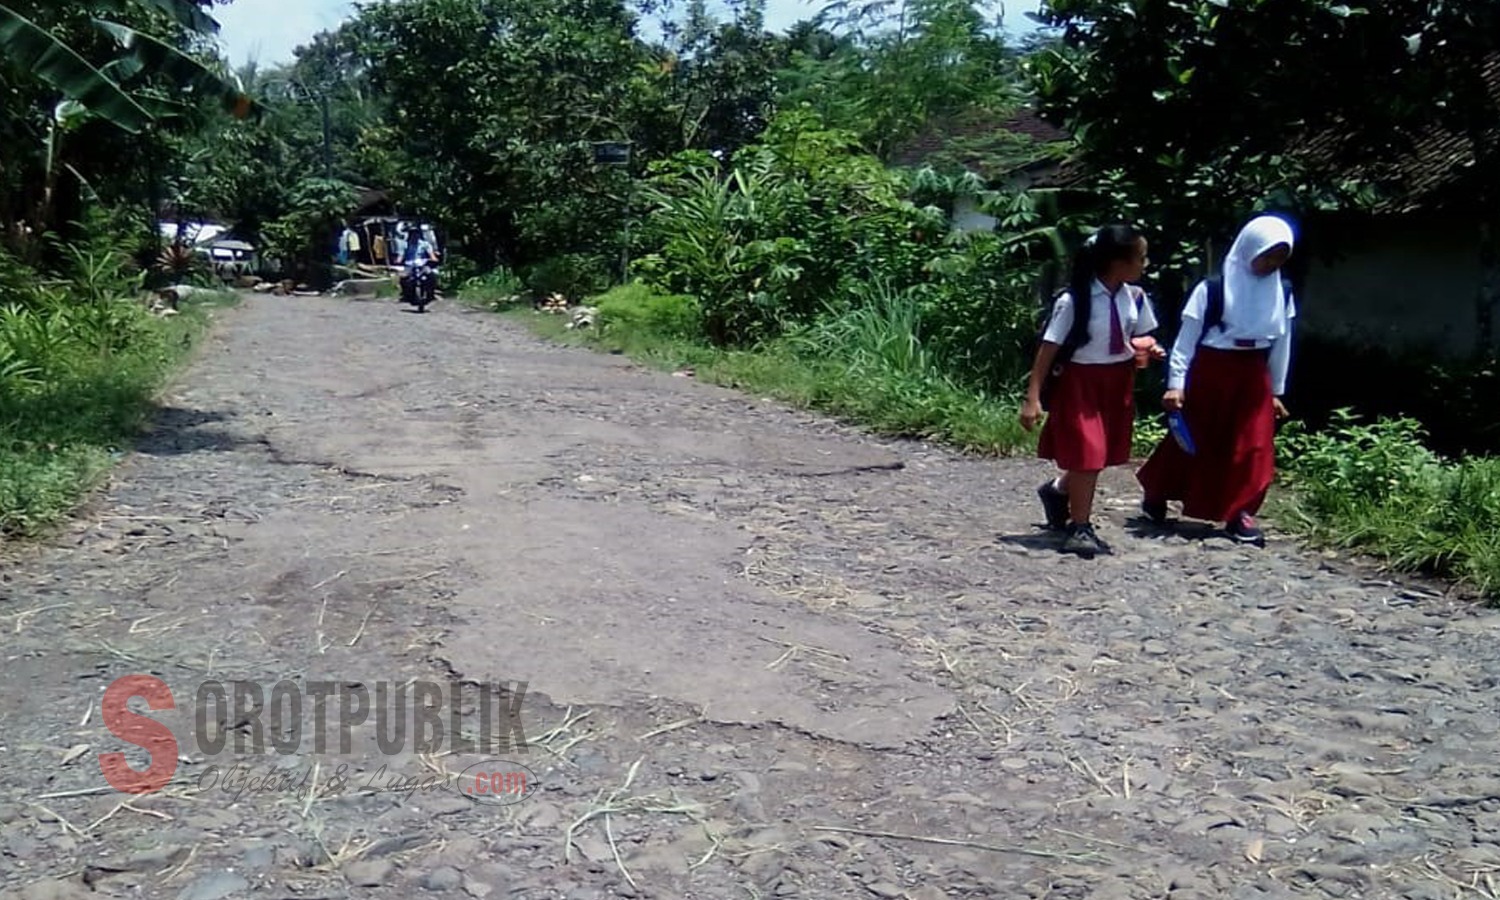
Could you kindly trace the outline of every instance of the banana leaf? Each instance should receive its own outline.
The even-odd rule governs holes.
[[[26,70],[121,129],[136,134],[151,122],[151,115],[130,97],[123,89],[58,39],[5,5],[0,4],[0,53],[11,63]]]
[[[132,56],[127,56],[115,60],[101,67],[100,71],[111,80],[123,87],[127,86],[134,77],[143,71],[144,65],[140,60]]]
[[[235,77],[222,75],[174,47],[152,36],[118,23],[95,19],[94,24],[111,36],[149,71],[163,76],[183,89],[197,95],[215,99],[238,118],[261,114],[262,110],[243,89]]]

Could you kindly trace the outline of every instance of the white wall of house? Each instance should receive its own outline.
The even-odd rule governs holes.
[[[1306,301],[1299,304],[1300,325],[1312,333],[1372,342],[1392,349],[1430,350],[1458,358],[1474,353],[1479,342],[1479,293],[1483,282],[1478,228],[1463,220],[1446,222],[1407,220],[1380,223],[1366,227],[1329,229],[1309,241],[1312,251],[1302,288]],[[1500,331],[1500,321],[1495,321],[1490,334]]]

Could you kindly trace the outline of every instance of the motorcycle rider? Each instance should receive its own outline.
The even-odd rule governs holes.
[[[426,265],[436,265],[439,257],[434,246],[426,240],[419,226],[415,224],[407,226],[404,254],[402,262],[405,270],[403,280],[409,285],[413,299],[416,291],[420,290],[419,277],[419,268]]]

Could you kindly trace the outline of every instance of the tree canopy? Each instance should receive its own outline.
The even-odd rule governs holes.
[[[1221,232],[1246,210],[1257,205],[1295,209],[1358,208],[1403,185],[1350,177],[1375,162],[1399,158],[1434,127],[1472,135],[1478,155],[1490,151],[1481,136],[1498,121],[1494,92],[1483,83],[1484,66],[1500,49],[1500,1],[1402,0],[1363,5],[1324,0],[1046,0],[1038,17],[1061,32],[1059,44],[1030,56],[1024,66],[1044,114],[1076,133],[1085,160],[1158,227],[1189,237]]]

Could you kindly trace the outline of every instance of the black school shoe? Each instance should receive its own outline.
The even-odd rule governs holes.
[[[1226,524],[1226,530],[1230,537],[1239,543],[1250,544],[1263,547],[1265,543],[1264,535],[1253,516],[1242,512],[1237,515]]]
[[[1073,553],[1087,559],[1091,559],[1100,554],[1112,554],[1112,549],[1098,537],[1092,525],[1088,523],[1069,525],[1067,536],[1061,548],[1063,553]]]
[[[1061,530],[1067,527],[1069,512],[1069,501],[1066,493],[1057,488],[1053,480],[1049,480],[1037,489],[1037,493],[1041,501],[1045,514],[1048,528],[1054,530]]]

